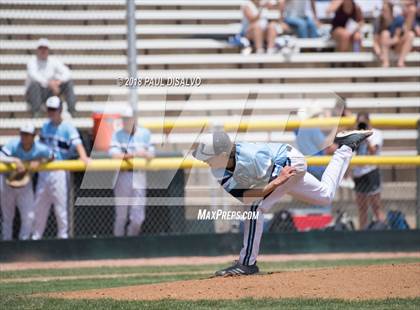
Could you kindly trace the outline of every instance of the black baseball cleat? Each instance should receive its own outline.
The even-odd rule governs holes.
[[[250,275],[255,274],[259,272],[259,268],[256,264],[247,266],[245,265],[240,264],[239,262],[235,262],[234,265],[231,266],[227,268],[220,270],[215,273],[215,276],[227,277],[231,276]]]
[[[334,142],[338,144],[340,148],[343,144],[344,145],[348,146],[354,151],[359,147],[360,143],[373,134],[373,131],[369,130],[354,130],[350,131],[343,131],[338,133],[335,138]]]

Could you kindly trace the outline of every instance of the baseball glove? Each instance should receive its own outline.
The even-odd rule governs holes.
[[[29,171],[25,170],[26,171],[20,172],[14,171],[8,174],[6,178],[6,184],[11,187],[14,188],[21,188],[27,185],[31,180],[31,176]]]

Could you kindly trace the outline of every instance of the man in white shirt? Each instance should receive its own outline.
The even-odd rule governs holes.
[[[50,46],[48,39],[41,38],[37,44],[36,56],[33,56],[27,65],[26,99],[30,106],[34,117],[40,116],[41,107],[48,97],[63,95],[68,107],[69,113],[73,115],[75,111],[76,97],[74,93],[73,83],[71,79],[69,68],[57,59],[48,55]]]

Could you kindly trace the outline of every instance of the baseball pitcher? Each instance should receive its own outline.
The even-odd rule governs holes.
[[[247,275],[259,272],[256,262],[263,230],[264,214],[287,193],[295,198],[313,205],[330,205],[337,189],[349,165],[353,152],[361,142],[371,135],[373,131],[365,130],[340,132],[334,140],[340,146],[335,152],[320,181],[307,172],[307,164],[305,158],[298,150],[287,144],[277,143],[249,143],[245,142],[233,143],[225,132],[217,132],[202,137],[193,153],[194,157],[207,163],[211,168],[212,173],[224,189],[233,196],[246,204],[251,205],[251,212],[258,212],[258,216],[244,223],[243,247],[240,253],[239,261],[232,266],[216,272],[216,276]]]

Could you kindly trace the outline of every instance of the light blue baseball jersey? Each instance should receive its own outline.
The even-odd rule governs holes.
[[[236,148],[236,163],[233,171],[222,169],[212,169],[213,174],[226,191],[236,198],[242,200],[244,191],[254,188],[261,188],[268,184],[271,180],[279,174],[284,166],[290,161],[286,155],[291,148],[288,144],[274,143],[265,144],[261,143],[251,143],[243,142],[235,144]]]
[[[130,154],[142,150],[147,150],[150,152],[154,153],[154,148],[151,144],[151,134],[149,130],[141,127],[137,127],[135,131],[132,135],[128,133],[122,129],[114,133],[111,140],[110,150],[109,151],[110,155],[118,154],[122,153],[126,153]]]
[[[38,141],[34,141],[32,148],[28,151],[24,150],[21,143],[20,138],[16,138],[9,141],[6,145],[2,147],[1,151],[3,156],[0,156],[0,158],[4,156],[11,157],[16,157],[24,161],[28,161],[40,159],[53,159],[53,154],[51,150],[47,146],[43,144]]]
[[[64,160],[73,158],[77,157],[76,146],[82,143],[80,136],[76,128],[71,124],[67,122],[62,122],[57,126],[51,121],[47,121],[43,126],[41,130],[40,135],[41,141],[47,145],[53,152],[56,160]]]

